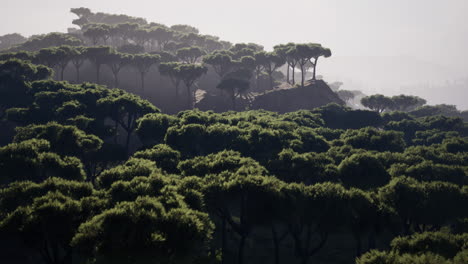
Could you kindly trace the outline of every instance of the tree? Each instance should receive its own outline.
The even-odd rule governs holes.
[[[80,83],[80,70],[87,58],[86,51],[86,47],[76,47],[70,59],[76,70],[76,83]]]
[[[71,35],[62,33],[50,33],[46,34],[37,36],[30,38],[25,42],[13,48],[12,51],[38,51],[41,49],[45,48],[61,46],[61,45],[78,46],[83,45],[83,42],[79,39]]]
[[[182,48],[178,50],[177,51],[176,53],[178,58],[182,60],[184,62],[189,64],[193,64],[197,62],[197,61],[201,56],[205,55],[205,53],[201,48],[197,47],[190,47],[188,48]]]
[[[182,64],[177,67],[177,71],[178,71],[180,77],[184,83],[187,89],[187,106],[189,109],[193,107],[193,100],[195,91],[192,92],[191,88],[199,78],[203,75],[207,73],[207,68],[203,66],[195,64]]]
[[[39,253],[41,260],[48,264],[65,263],[72,263],[74,250],[70,243],[79,226],[89,215],[87,209],[87,205],[92,199],[90,190],[93,187],[86,185],[68,181],[62,181],[54,177],[41,185],[27,184],[23,184],[22,193],[17,193],[20,197],[29,194],[29,201],[17,207],[4,218],[0,222],[0,231],[4,234],[8,234],[24,243],[25,246],[34,250]],[[15,187],[19,187],[19,185],[12,185],[10,188],[2,190],[2,193],[7,195],[14,192]],[[86,188],[86,195],[78,194]],[[92,207],[96,208],[98,203],[95,203]]]
[[[15,59],[4,61],[0,61],[0,119],[4,118],[5,112],[8,108],[26,106],[30,103],[32,99],[29,93],[31,82],[38,80],[49,78],[53,72],[50,68],[40,65],[34,65],[28,62]]]
[[[390,181],[390,176],[378,159],[368,154],[355,154],[342,161],[338,168],[341,180],[345,186],[350,187],[356,187],[362,189],[371,189],[376,188],[382,186],[386,184]]]
[[[100,69],[102,65],[106,63],[106,59],[108,55],[114,52],[111,48],[112,47],[105,46],[102,46],[98,47],[88,47],[85,52],[87,58],[94,64],[96,71],[96,83],[99,84],[100,82]]]
[[[163,27],[157,27],[153,29],[152,29],[149,34],[151,39],[155,39],[157,41],[159,48],[160,51],[162,51],[166,48],[165,47],[173,37],[174,35],[174,31],[171,30]]]
[[[59,57],[57,64],[59,66],[60,72],[60,80],[62,80],[63,82],[64,76],[64,72],[66,68],[70,62],[73,58],[76,58],[79,53],[79,51],[75,48],[71,46],[61,46],[57,47],[57,54]]]
[[[387,97],[383,95],[378,94],[376,95],[368,96],[361,99],[361,104],[366,107],[379,113],[381,113],[385,111],[386,110],[392,109],[394,105],[394,103],[391,98]]]
[[[108,54],[105,59],[105,63],[111,70],[114,76],[114,84],[115,88],[119,88],[119,82],[118,75],[122,68],[123,68],[131,63],[133,59],[133,55],[125,54],[117,52],[113,52]]]
[[[120,125],[127,133],[125,144],[126,149],[128,153],[130,142],[132,134],[136,128],[137,123],[137,119],[149,113],[159,112],[159,110],[149,102],[135,95],[116,90],[116,93],[112,96],[107,97],[99,99],[97,103],[104,111],[115,123]]]
[[[393,110],[407,112],[414,110],[426,104],[426,100],[416,96],[409,96],[405,95],[401,94],[403,95],[394,96],[390,99],[393,101]]]
[[[233,62],[231,56],[228,54],[219,52],[215,52],[215,53],[210,54],[203,57],[203,62],[208,65],[212,66],[215,71],[221,79],[231,70],[233,66]]]
[[[110,26],[105,24],[90,24],[92,25],[87,25],[85,30],[83,33],[84,36],[91,39],[93,45],[95,46],[99,43],[99,39],[103,39],[103,44],[106,45],[108,40],[110,36]]]
[[[18,143],[12,143],[4,147],[0,148],[0,176],[1,174],[0,184],[6,184],[15,181],[28,180],[36,182],[40,182],[52,177],[61,177],[72,180],[84,180],[86,176],[81,161],[75,157],[61,156],[50,151],[50,143],[45,140],[32,139]]]
[[[179,90],[179,86],[181,81],[182,80],[180,75],[179,74],[178,67],[182,64],[179,62],[164,62],[166,63],[161,63],[159,66],[159,71],[161,75],[168,76],[170,79],[175,88],[175,101],[178,101]]]
[[[346,90],[339,90],[337,93],[340,98],[341,99],[345,102],[347,103],[355,97],[355,95],[352,91]]]
[[[170,27],[172,30],[188,34],[191,33],[198,34],[199,32],[200,31],[196,28],[189,25],[177,24],[178,25],[173,25]]]
[[[11,33],[13,34],[8,34],[1,36],[0,37],[0,50],[5,50],[10,48],[15,45],[19,44],[24,43],[27,39],[21,35],[17,33]]]
[[[137,69],[140,74],[141,80],[141,88],[143,92],[144,90],[145,85],[144,83],[145,77],[146,75],[149,71],[152,66],[158,64],[162,58],[158,55],[142,54],[137,54],[133,56],[132,61],[132,65]]]
[[[345,224],[345,209],[348,205],[348,196],[345,190],[341,185],[329,183],[323,183],[310,186],[305,186],[301,184],[291,184],[284,190],[286,198],[285,214],[288,215],[287,222],[289,230],[294,242],[294,249],[302,264],[306,264],[312,256],[325,246],[331,232],[336,229]]]
[[[202,254],[202,250],[211,237],[213,226],[206,214],[186,208],[165,208],[156,198],[144,197],[139,197],[135,201],[119,203],[113,208],[104,211],[80,226],[78,232],[73,239],[72,245],[78,247],[87,259],[115,263],[143,263],[157,259],[162,262],[183,261],[189,262]]]
[[[274,89],[273,82],[273,74],[280,66],[284,65],[285,61],[284,58],[273,52],[271,52],[265,54],[265,60],[264,69],[268,75],[270,84],[270,89]]]
[[[232,103],[232,109],[236,111],[236,105],[235,101],[237,96],[250,88],[250,82],[242,79],[236,79],[228,78],[230,79],[225,79],[220,82],[216,87],[223,90],[227,92],[231,99]]]
[[[295,48],[290,50],[290,56],[292,56],[297,63],[301,71],[301,87],[304,87],[305,73],[305,66],[309,61],[312,57],[314,53],[314,47],[308,44],[298,44],[293,47]]]
[[[48,67],[53,69],[61,60],[61,56],[64,54],[61,54],[57,48],[58,47],[53,47],[51,48],[45,48],[40,50],[37,54],[35,58],[35,63],[42,64]]]
[[[260,77],[267,63],[267,53],[264,51],[259,52],[255,53],[254,57],[255,61],[255,68],[254,70],[256,82],[256,86],[257,92],[260,88]]]
[[[320,45],[319,45],[313,50],[315,51],[313,56],[312,57],[314,61],[312,62],[311,60],[311,62],[313,66],[313,80],[316,80],[316,72],[318,61],[319,58],[322,57],[328,58],[329,57],[332,55],[331,50],[327,48],[325,48]]]

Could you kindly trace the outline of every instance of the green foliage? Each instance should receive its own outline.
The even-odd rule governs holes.
[[[326,127],[334,129],[356,129],[365,127],[370,126],[378,126],[381,124],[382,120],[381,116],[377,113],[371,111],[359,110],[354,110],[354,111],[347,107],[342,106],[335,104],[330,104],[313,110],[313,113],[319,114],[324,121]]]
[[[51,150],[62,155],[73,155],[80,156],[91,152],[95,152],[101,148],[103,141],[96,136],[87,134],[83,131],[74,126],[66,126],[53,122],[51,122],[44,125],[31,125],[24,127],[20,127],[16,128],[16,134],[13,142],[19,142],[34,139],[46,139],[51,145]]]
[[[361,104],[368,108],[377,112],[380,113],[384,112],[386,110],[393,109],[394,107],[394,103],[392,99],[379,94],[378,95],[374,95],[362,98],[361,100]]]
[[[338,168],[341,181],[342,181],[345,186],[355,187],[363,189],[369,189],[378,187],[387,184],[390,180],[390,176],[387,172],[384,167],[378,159],[373,156],[369,154],[354,154],[341,162]]]
[[[396,237],[391,243],[391,249],[400,252],[398,253],[419,254],[429,252],[436,254],[448,259],[451,259],[456,256],[458,252],[462,251],[466,247],[468,240],[468,234],[456,235],[448,233],[438,232],[424,232],[426,233],[417,234],[407,237]]]
[[[369,150],[384,151],[399,152],[403,151],[405,147],[405,143],[403,139],[403,134],[398,132],[392,131],[380,131],[374,128],[369,127],[358,130],[349,130],[342,134],[341,137],[345,144],[349,145],[355,148],[360,148]]]
[[[182,174],[187,176],[191,176],[193,175],[201,177],[212,174],[219,174],[226,171],[240,175],[246,176],[253,175],[266,175],[266,169],[253,159],[242,157],[240,153],[233,151],[223,151],[218,153],[209,155],[202,157],[197,157],[193,159],[180,162],[178,167]]]
[[[31,38],[25,42],[17,46],[12,49],[14,51],[37,51],[41,49],[46,48],[64,45],[74,46],[78,46],[82,45],[82,41],[72,35],[60,33],[48,33],[50,34],[41,35]]]
[[[16,143],[12,143],[6,146],[0,148],[0,175],[2,175],[0,182],[3,184],[15,181],[28,180],[39,182],[51,177],[59,177],[72,180],[84,180],[86,176],[81,161],[74,157],[64,156],[60,156],[56,153],[50,152],[51,147],[49,142],[45,140],[32,139]]]
[[[188,261],[193,259],[201,253],[205,245],[210,239],[213,227],[207,215],[203,213],[184,208],[165,209],[161,203],[150,197],[141,197],[132,202],[122,202],[94,217],[80,226],[78,232],[73,239],[72,244],[80,249],[89,260],[95,259],[99,263],[103,262],[122,263],[141,263],[156,259],[163,261],[175,260],[180,261]]]
[[[150,160],[138,158],[131,158],[123,164],[104,171],[98,176],[97,180],[97,184],[102,188],[107,188],[111,186],[114,182],[122,180],[129,181],[136,177],[141,176],[148,176],[155,172],[161,171],[156,166],[155,162]]]
[[[308,185],[320,182],[334,181],[335,183],[338,179],[338,172],[333,160],[323,153],[320,154],[311,152],[301,154],[297,153],[290,149],[286,149],[278,154],[278,158],[271,161],[271,164],[268,166],[271,173],[275,175],[280,179],[286,182],[294,182],[308,184]]]
[[[177,167],[179,163],[181,158],[181,153],[171,148],[170,146],[162,144],[153,146],[151,149],[142,150],[134,153],[133,157],[140,159],[145,159],[150,160],[155,162],[158,167],[169,173],[177,173],[178,171]]]

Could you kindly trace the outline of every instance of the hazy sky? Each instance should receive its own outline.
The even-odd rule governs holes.
[[[72,7],[88,7],[95,12],[120,13],[146,18],[149,22],[157,22],[169,25],[178,24],[190,24],[200,29],[201,33],[215,35],[232,42],[254,42],[264,45],[268,50],[275,44],[290,42],[318,42],[332,49],[337,71],[349,68],[350,72],[359,74],[358,69],[362,62],[357,59],[362,56],[368,57],[365,61],[372,61],[374,57],[392,57],[393,63],[387,64],[391,75],[402,75],[398,68],[398,62],[413,64],[428,63],[432,80],[437,80],[438,69],[451,75],[441,75],[440,79],[444,81],[449,78],[468,78],[468,0],[287,0],[281,1],[273,0],[130,0],[1,0],[0,14],[0,35],[17,32],[27,35],[57,31],[65,31],[75,16],[68,11]],[[334,67],[329,67],[332,60],[326,63],[326,72],[332,75],[341,76],[341,72],[333,72]],[[358,81],[365,82],[365,76],[356,76]],[[338,58],[348,58],[345,63]]]

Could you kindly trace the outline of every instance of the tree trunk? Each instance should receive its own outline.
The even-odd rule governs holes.
[[[114,84],[115,88],[118,88],[119,86],[118,73],[114,73]]]
[[[78,67],[76,67],[76,82],[79,83],[80,81],[80,68]]]
[[[188,109],[191,109],[192,107],[192,101],[190,87],[191,86],[187,86],[187,105]]]
[[[62,82],[64,79],[64,73],[65,67],[61,67],[61,76],[60,77]]]
[[[236,111],[236,97],[234,91],[231,98],[232,100],[232,106],[234,111]]]
[[[355,251],[356,257],[359,257],[362,253],[362,245],[361,238],[358,232],[354,232],[354,234],[353,234],[356,244],[356,253]]]
[[[98,85],[100,82],[100,65],[96,65],[96,81]]]
[[[273,82],[272,73],[269,73],[269,77],[270,89],[273,90]]]
[[[224,217],[222,220],[222,232],[221,230],[222,239],[221,237],[222,242],[221,247],[222,255],[221,264],[225,264],[226,256],[227,239],[226,234],[226,220]]]
[[[315,82],[316,78],[316,67],[318,62],[318,58],[316,58],[314,63],[313,66],[313,79]]]
[[[144,87],[145,89],[144,85],[145,73],[144,72],[140,72],[141,76],[141,91],[144,92]]]
[[[368,236],[368,244],[369,250],[377,248],[376,247],[376,237],[375,230],[372,229],[374,228],[372,228]]]
[[[243,257],[244,259],[244,249],[246,237],[245,235],[242,235],[240,240],[238,252],[238,264],[243,264],[244,260]]]
[[[114,136],[114,143],[117,144],[118,144],[118,123],[119,122],[115,121],[115,125],[114,127],[115,131]]]
[[[286,77],[288,85],[290,82],[290,67],[288,63],[287,65],[287,77]]]
[[[274,226],[275,225],[272,225],[271,230],[273,239],[274,249],[274,256],[275,264],[279,264],[280,261],[279,256],[279,240],[278,235]]]
[[[295,67],[292,67],[292,84],[295,85]]]
[[[259,75],[260,75],[258,71],[256,73],[256,88],[258,92],[260,88],[260,82]]]
[[[126,132],[127,130],[126,145],[126,150],[127,154],[128,154],[130,142],[132,131],[132,127],[131,123],[133,122],[132,118],[130,114],[128,114],[127,123],[127,127]]]
[[[301,87],[304,87],[304,66],[303,65],[299,66],[301,67]]]

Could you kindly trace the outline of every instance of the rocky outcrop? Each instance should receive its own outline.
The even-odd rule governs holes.
[[[310,109],[322,106],[331,103],[335,103],[343,105],[346,103],[340,99],[337,94],[333,92],[327,84],[322,80],[317,80],[308,82],[307,82],[304,87],[283,87],[269,92],[263,95],[256,96],[251,106],[251,109],[262,109],[282,113],[300,110],[301,109]]]
[[[307,82],[304,87],[292,87],[288,84],[284,84],[276,89],[263,94],[253,95],[253,100],[249,100],[240,98],[236,98],[236,111],[242,111],[248,109],[262,109],[282,113],[306,109],[311,109],[325,105],[330,103],[345,104],[330,88],[323,80],[318,80],[313,82]],[[197,96],[196,108],[205,111],[211,110],[215,112],[223,112],[233,110],[231,98],[221,93],[218,95],[208,93],[204,93]]]

